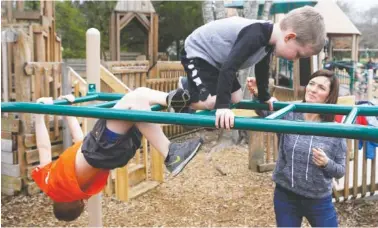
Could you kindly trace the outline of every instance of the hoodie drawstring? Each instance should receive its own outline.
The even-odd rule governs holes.
[[[295,142],[292,153],[292,186],[294,189],[294,180],[293,176],[294,172],[294,157],[295,147],[299,138],[299,135],[298,135]]]
[[[313,136],[311,136],[310,144],[309,149],[307,162],[306,173],[306,180],[307,182],[307,177],[309,165],[309,159],[310,157],[312,144]]]

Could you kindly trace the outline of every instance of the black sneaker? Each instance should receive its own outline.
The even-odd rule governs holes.
[[[189,91],[181,88],[179,88],[177,89],[172,91],[168,93],[167,100],[168,110],[171,111],[178,112],[178,113],[182,112],[184,108],[189,106],[190,104],[190,98]]]
[[[198,138],[200,139],[192,139],[187,141],[183,143],[171,143],[169,147],[168,158],[169,159],[165,161],[165,164],[167,168],[171,173],[174,176],[178,175],[185,167],[197,153],[199,149],[203,142],[202,138]]]

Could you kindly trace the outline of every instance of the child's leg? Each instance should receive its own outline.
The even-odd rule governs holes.
[[[182,171],[183,169],[195,155],[202,143],[202,139],[192,139],[182,143],[171,143],[163,132],[161,127],[157,124],[140,122],[135,124],[136,128],[141,132],[152,145],[154,147],[160,152],[165,159],[165,163],[169,171],[171,171],[172,175],[176,175]],[[148,111],[150,110],[150,106],[155,104],[166,105],[166,101],[167,93],[153,90],[146,88],[139,88],[124,96],[114,107],[117,109],[127,109]],[[129,131],[133,131],[133,123],[125,121],[113,120],[107,120],[106,127],[112,132],[120,134],[124,134]],[[140,144],[140,138],[134,143],[136,144]]]
[[[118,134],[125,134],[132,128],[134,124],[152,145],[165,157],[167,157],[168,150],[170,142],[164,134],[161,127],[159,125],[150,123],[136,123],[120,120],[106,120],[106,127],[111,131]],[[167,93],[149,89],[147,88],[139,88],[125,95],[113,108],[116,109],[125,109],[136,110],[149,111],[151,105],[158,104],[165,106],[167,105],[166,102]]]

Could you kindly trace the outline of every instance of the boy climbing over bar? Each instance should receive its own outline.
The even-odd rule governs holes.
[[[36,114],[36,139],[41,165],[33,170],[32,177],[41,190],[53,200],[53,213],[58,220],[72,221],[79,217],[84,208],[84,201],[102,190],[106,185],[110,170],[125,166],[135,154],[136,150],[140,147],[142,134],[164,157],[166,166],[173,176],[178,175],[196,154],[202,142],[201,138],[188,140],[182,143],[169,142],[159,125],[150,123],[135,123],[119,120],[98,120],[91,131],[84,137],[78,120],[74,117],[65,116],[67,123],[73,139],[74,144],[63,152],[57,160],[52,162],[49,134],[44,121],[44,115]],[[166,93],[145,88],[139,88],[125,95],[113,108],[127,110],[140,110],[149,111],[151,105],[158,104],[166,106],[170,96]],[[52,98],[39,98],[36,103],[53,104]],[[70,102],[74,102],[75,98],[71,95],[62,97]]]
[[[177,112],[184,112],[189,108],[197,110],[209,110],[216,109],[216,119],[215,126],[228,129],[232,128],[234,124],[234,115],[230,108],[230,103],[237,103],[242,100],[242,91],[236,75],[237,71],[255,65],[255,72],[259,97],[259,101],[268,103],[272,110],[272,100],[268,90],[270,57],[274,52],[276,56],[291,60],[308,57],[318,54],[325,45],[326,35],[324,19],[313,7],[305,6],[291,11],[279,22],[273,24],[269,21],[253,20],[240,17],[232,17],[213,21],[198,28],[186,38],[181,60],[187,74],[187,82],[184,77],[180,81],[180,87],[185,89],[190,96],[189,101],[184,99],[181,92],[171,97],[173,101],[171,107]],[[181,108],[184,103],[186,108]],[[172,94],[177,93],[172,90]],[[175,107],[176,103],[180,106]]]

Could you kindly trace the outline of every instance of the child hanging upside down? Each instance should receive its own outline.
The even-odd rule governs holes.
[[[178,175],[196,154],[202,142],[201,138],[189,140],[183,143],[174,143],[169,141],[159,125],[150,123],[136,123],[119,120],[108,120],[102,119],[98,120],[91,131],[84,137],[78,121],[75,117],[66,116],[69,129],[73,138],[74,145],[65,150],[56,161],[52,162],[51,153],[51,145],[48,131],[46,127],[43,114],[36,114],[36,137],[40,160],[40,166],[33,170],[32,177],[37,184],[53,201],[53,213],[58,220],[72,221],[79,217],[84,208],[84,201],[102,190],[106,185],[110,170],[125,166],[135,154],[136,150],[140,147],[142,134],[164,157],[166,166],[173,176]],[[144,88],[139,88],[123,96],[113,108],[117,109],[150,111],[151,105],[158,104],[168,107],[167,101],[171,100],[167,93]],[[37,103],[52,104],[54,100],[50,97],[37,99]],[[76,99],[71,95],[62,97],[71,102]]]

